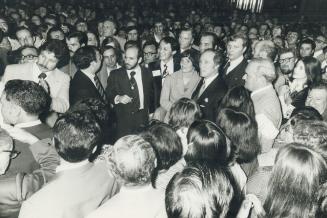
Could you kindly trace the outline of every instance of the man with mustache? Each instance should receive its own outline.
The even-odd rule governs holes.
[[[5,72],[1,80],[3,87],[7,81],[16,79],[27,80],[33,81],[40,84],[50,95],[52,99],[51,107],[50,108],[50,112],[55,112],[48,115],[53,118],[48,122],[53,123],[50,121],[55,119],[55,113],[63,113],[68,110],[69,106],[69,91],[70,77],[58,69],[57,68],[58,63],[62,61],[69,55],[67,47],[65,43],[59,40],[50,40],[43,44],[40,48],[40,53],[36,62],[37,63],[31,63],[8,65],[5,70]]]
[[[117,136],[120,137],[130,134],[136,131],[142,126],[147,125],[149,114],[153,112],[153,104],[154,88],[153,78],[151,72],[146,68],[140,66],[142,59],[142,51],[136,41],[128,41],[129,46],[125,48],[124,67],[111,71],[108,81],[106,92],[110,102],[113,106],[117,117]]]

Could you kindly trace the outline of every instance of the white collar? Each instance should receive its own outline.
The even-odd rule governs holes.
[[[81,70],[81,72],[85,74],[91,81],[94,81],[94,78],[96,75],[89,72],[88,72]]]
[[[219,74],[215,74],[207,78],[204,78],[205,87],[207,88],[212,82],[213,80],[217,78]]]
[[[241,56],[234,60],[230,60],[230,66],[236,66],[240,64],[243,60],[244,58],[242,54]]]
[[[72,170],[83,166],[88,164],[89,162],[90,161],[86,160],[76,163],[71,163],[66,161],[62,159],[60,159],[60,164],[56,169],[56,173],[68,170]]]
[[[38,118],[38,120],[26,122],[20,123],[15,125],[15,127],[21,128],[25,128],[35,126],[41,124],[41,122]]]
[[[141,71],[141,69],[139,65],[137,65],[134,69],[130,70],[126,70],[128,74],[129,79],[130,77],[130,73],[134,71],[136,74],[135,75],[139,74]]]
[[[270,84],[266,86],[258,89],[254,91],[252,91],[251,96],[252,97],[257,94],[266,90],[267,89],[272,88],[272,84]]]
[[[129,192],[145,192],[150,190],[153,189],[152,185],[150,184],[146,184],[148,185],[140,186],[124,186],[124,185],[120,188],[120,192],[122,193],[126,192],[124,193]]]

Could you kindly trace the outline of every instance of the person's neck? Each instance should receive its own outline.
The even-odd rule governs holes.
[[[173,59],[173,56],[171,56],[171,57],[165,60],[162,60],[163,63],[166,64],[169,62]]]

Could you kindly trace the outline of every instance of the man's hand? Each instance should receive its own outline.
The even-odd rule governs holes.
[[[132,102],[132,98],[127,95],[122,95],[124,96],[118,95],[117,97],[117,101],[118,103],[127,104],[131,102]]]

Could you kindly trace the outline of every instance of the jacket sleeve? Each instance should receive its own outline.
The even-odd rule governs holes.
[[[173,79],[170,74],[165,80],[161,91],[160,98],[160,103],[161,107],[162,107],[167,111],[169,111],[173,103],[169,100],[170,96],[170,94],[172,87]]]
[[[65,75],[61,81],[61,86],[59,91],[56,96],[51,95],[52,99],[51,109],[56,112],[61,113],[63,113],[67,111],[70,105],[69,104],[69,94],[70,80],[69,76]]]

